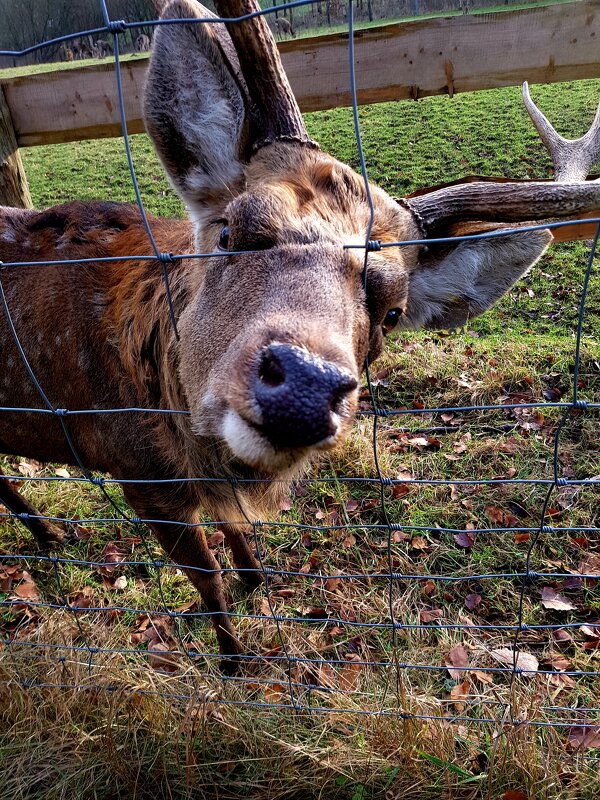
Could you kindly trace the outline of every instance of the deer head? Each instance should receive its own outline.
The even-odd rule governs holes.
[[[228,252],[194,266],[194,298],[182,315],[179,370],[196,434],[225,441],[235,460],[272,474],[299,465],[310,452],[333,447],[349,429],[357,403],[357,386],[364,363],[380,355],[384,336],[395,328],[456,327],[490,307],[542,256],[552,238],[546,230],[439,246],[428,246],[427,238],[444,236],[462,222],[503,225],[582,214],[600,206],[599,183],[580,182],[599,150],[599,117],[585,147],[585,167],[558,172],[558,183],[477,183],[455,186],[399,202],[371,185],[374,213],[371,237],[385,243],[420,239],[422,245],[385,248],[369,255],[366,277],[364,250],[343,248],[348,244],[364,244],[372,213],[363,182],[350,168],[322,152],[309,137],[284,72],[274,40],[263,16],[236,23],[194,23],[192,19],[212,15],[192,0],[174,0],[162,15],[187,21],[157,29],[145,95],[145,122],[161,159],[194,224],[197,250]],[[217,0],[217,11],[226,18],[259,10],[254,0]],[[538,112],[532,112],[546,142],[553,138]],[[561,140],[561,154],[571,148]]]

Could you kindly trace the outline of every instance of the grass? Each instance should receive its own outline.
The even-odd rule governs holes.
[[[0,550],[16,557],[0,564],[0,586],[5,600],[16,599],[32,582],[44,602],[103,609],[73,613],[23,602],[0,609],[0,632],[7,637],[74,648],[6,646],[0,662],[0,798],[122,797],[393,798],[544,798],[590,800],[597,798],[598,741],[566,728],[511,724],[504,711],[523,721],[597,723],[598,678],[563,674],[568,671],[598,672],[600,648],[585,628],[600,619],[599,581],[578,579],[577,572],[599,572],[600,540],[596,531],[563,533],[563,528],[598,528],[598,487],[554,489],[544,522],[550,525],[532,549],[531,570],[572,576],[538,579],[525,586],[521,616],[528,626],[558,624],[560,633],[533,627],[520,631],[517,647],[552,674],[509,676],[484,669],[503,665],[495,651],[512,647],[515,632],[474,626],[514,625],[518,620],[520,580],[510,575],[522,571],[540,521],[546,488],[530,483],[458,484],[406,483],[383,489],[388,518],[402,527],[388,540],[378,484],[349,482],[350,476],[376,477],[371,417],[360,417],[346,446],[320,463],[297,487],[279,522],[259,528],[260,544],[269,567],[300,573],[271,588],[275,613],[303,620],[276,624],[262,590],[249,595],[233,575],[227,579],[233,611],[262,617],[235,621],[249,653],[296,656],[290,671],[277,662],[247,670],[241,682],[223,682],[213,661],[193,654],[214,651],[215,641],[190,584],[176,569],[161,569],[162,594],[169,606],[193,614],[177,624],[161,615],[162,603],[153,568],[120,565],[107,575],[78,561],[101,561],[115,545],[134,562],[162,556],[158,545],[120,523],[81,522],[57,575],[36,558],[30,534],[13,520],[0,523]],[[559,245],[489,313],[455,335],[423,333],[396,337],[372,369],[379,406],[411,410],[571,398],[574,333],[588,243]],[[546,177],[550,165],[527,121],[515,89],[362,108],[360,113],[369,176],[395,195],[468,173]],[[561,412],[548,406],[542,410],[510,409],[388,416],[378,420],[377,447],[381,473],[400,480],[514,479],[553,478],[553,445]],[[27,150],[22,153],[36,206],[77,198],[133,199],[121,142],[106,140]],[[0,462],[9,473],[33,470],[37,479],[22,489],[46,514],[84,520],[113,515],[102,495],[86,485],[48,481],[57,468],[11,457]],[[597,411],[568,416],[558,448],[558,476],[582,479],[600,475],[600,430]],[[579,136],[593,117],[600,81],[536,88],[539,104],[565,136]],[[591,281],[582,344],[578,391],[590,402],[600,402],[600,285],[596,268]],[[131,137],[138,176],[148,210],[167,215],[182,214],[145,136]],[[310,133],[331,153],[357,167],[356,144],[347,108],[307,116]],[[424,578],[397,580],[390,594],[388,578],[331,578],[389,572],[390,563],[395,571]],[[390,607],[401,624],[395,644],[388,629],[358,625],[390,620]],[[447,672],[460,644],[474,672]],[[556,611],[543,603],[546,592],[558,592],[570,608]],[[227,565],[227,553],[214,526],[206,525],[219,559]],[[465,542],[451,530],[485,529]],[[290,711],[293,700],[318,710]],[[306,579],[307,570],[330,578]],[[307,662],[334,659],[334,665]]]

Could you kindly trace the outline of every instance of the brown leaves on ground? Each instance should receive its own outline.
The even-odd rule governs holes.
[[[96,566],[96,570],[102,577],[111,577],[117,568],[119,564],[126,560],[130,553],[122,546],[113,541],[108,543],[105,547],[99,559],[102,563]]]
[[[412,449],[419,451],[435,449],[439,449],[442,444],[440,440],[433,436],[421,434],[419,435],[414,435],[408,432],[402,431],[392,431],[388,434],[388,438],[394,442],[389,445],[390,452],[405,452]]]
[[[17,463],[17,469],[19,473],[25,477],[33,477],[43,468],[43,464],[37,461],[33,460],[25,461],[27,460],[22,460]]]
[[[4,565],[0,567],[0,592],[7,593],[13,592],[14,599],[37,601],[40,600],[40,595],[37,585],[31,575],[27,571],[23,570],[17,565],[4,566]]]
[[[166,672],[175,672],[179,669],[181,657],[178,647],[178,643],[174,633],[173,620],[166,618],[154,618],[145,614],[138,616],[135,629],[130,636],[133,645],[147,644],[148,662],[154,669]]]
[[[467,549],[472,547],[475,543],[476,537],[476,533],[471,530],[466,530],[453,534],[453,538],[458,546]]]
[[[17,565],[0,565],[0,592],[6,593],[10,592],[14,583],[23,579],[23,570]]]
[[[539,670],[539,660],[532,654],[521,651],[516,652],[508,648],[499,648],[491,651],[491,655],[502,664],[511,667],[516,666],[516,669],[525,671],[522,673],[526,677],[531,678]]]
[[[580,750],[600,748],[600,726],[578,726],[570,729],[568,739],[568,743],[571,748],[576,750]]]
[[[557,592],[558,591],[550,586],[543,586],[541,594],[541,603],[544,608],[559,611],[573,611],[576,607],[565,597]]]
[[[460,681],[463,677],[465,673],[465,669],[469,667],[469,656],[467,650],[461,643],[453,647],[445,661],[449,673],[453,680]]]
[[[450,690],[450,697],[453,702],[454,700],[453,707],[454,712],[459,714],[463,712],[465,708],[465,703],[463,702],[470,694],[470,681],[466,679],[458,683]]]
[[[31,575],[26,571],[21,572],[21,583],[15,588],[14,593],[18,598],[23,600],[38,601],[40,600],[40,594],[37,586]]]
[[[582,575],[587,575],[600,578],[600,553],[588,553],[580,562],[578,566],[578,573]]]
[[[504,528],[509,528],[520,527],[521,525],[519,518],[509,511],[489,504],[485,509],[486,515],[492,524]]]
[[[420,623],[425,624],[435,621],[443,616],[443,609],[439,608],[432,609],[422,609],[420,612]]]
[[[465,606],[471,611],[472,611],[481,604],[482,600],[482,595],[477,593],[469,593],[465,598]]]
[[[591,650],[600,649],[600,620],[595,623],[586,625],[582,625],[579,629],[585,638],[585,640],[582,644],[583,650]]]

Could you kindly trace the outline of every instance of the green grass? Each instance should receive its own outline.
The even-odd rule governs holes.
[[[0,662],[0,767],[5,775],[0,798],[131,797],[379,798],[501,798],[511,789],[537,800],[596,800],[596,748],[578,752],[564,729],[502,726],[502,710],[511,698],[516,716],[544,721],[566,718],[552,707],[598,707],[598,680],[555,676],[509,679],[496,673],[489,684],[471,675],[463,698],[456,698],[457,682],[445,671],[387,670],[351,666],[355,655],[369,661],[390,658],[390,631],[349,626],[354,617],[367,623],[389,619],[389,603],[403,624],[418,623],[423,612],[439,611],[444,622],[503,626],[517,622],[520,581],[510,577],[488,580],[475,576],[522,571],[532,539],[517,536],[513,527],[539,527],[545,489],[525,482],[490,485],[409,484],[383,490],[389,519],[403,525],[388,547],[387,530],[366,527],[384,523],[378,485],[311,481],[319,477],[376,476],[370,418],[359,418],[346,445],[320,463],[295,490],[281,521],[316,526],[308,532],[276,524],[260,527],[260,541],[269,567],[327,575],[388,572],[422,575],[439,574],[454,579],[429,585],[425,579],[398,581],[390,597],[388,579],[331,582],[292,577],[272,589],[276,612],[285,616],[331,615],[342,623],[280,623],[288,652],[310,658],[337,658],[346,664],[330,669],[296,662],[291,678],[317,687],[300,697],[311,705],[344,709],[333,714],[293,713],[272,706],[289,701],[286,669],[270,666],[238,686],[222,685],[214,663],[175,657],[175,670],[167,675],[147,664],[147,641],[137,639],[145,618],[129,612],[71,615],[49,609],[5,608],[0,616],[0,634],[40,641],[140,649],[140,657],[97,653],[88,668],[88,651],[72,653],[61,663],[52,649],[11,648]],[[495,308],[457,335],[414,334],[395,337],[373,369],[378,404],[390,408],[450,407],[570,397],[573,375],[574,330],[589,245],[582,242],[557,246]],[[470,173],[546,178],[550,165],[520,105],[518,91],[510,89],[362,108],[359,114],[369,176],[394,195]],[[553,444],[561,412],[548,407],[541,411],[508,410],[386,417],[378,421],[379,466],[385,476],[402,479],[553,478]],[[77,198],[133,199],[121,141],[106,140],[25,150],[22,154],[37,207]],[[161,610],[161,598],[151,568],[118,568],[127,585],[117,590],[93,568],[72,563],[60,566],[60,581],[35,560],[21,560],[46,602],[80,602]],[[511,645],[513,633],[500,630],[443,631],[433,622],[429,629],[401,628],[395,649],[401,663],[443,665],[455,644],[462,643],[475,667],[498,665],[490,651]],[[594,622],[600,617],[599,581],[540,579],[525,587],[522,618],[528,625]],[[78,520],[112,515],[112,510],[96,489],[44,480],[56,467],[39,465],[38,480],[23,489],[44,513]],[[558,477],[587,478],[600,475],[600,429],[597,412],[570,415],[559,440]],[[535,88],[535,98],[565,136],[580,136],[592,119],[600,88],[599,80]],[[576,575],[600,556],[598,533],[568,534],[545,530],[533,551],[531,569]],[[563,657],[574,670],[600,670],[600,649],[576,626],[566,644],[533,627],[520,633],[518,646],[547,668]],[[600,402],[600,285],[596,264],[590,285],[578,388],[587,401]],[[153,214],[182,215],[146,137],[134,136],[131,142],[144,201]],[[352,119],[347,108],[306,116],[310,134],[336,156],[358,167]],[[148,552],[127,525],[91,522],[90,535],[67,546],[66,557],[98,561],[109,544],[115,542],[140,561]],[[598,488],[586,487],[575,493],[554,490],[545,523],[557,527],[598,527]],[[246,619],[235,622],[250,652],[282,652],[275,621]],[[162,592],[171,608],[195,602],[195,592],[182,574],[162,569]],[[15,521],[0,523],[0,551],[25,555],[35,550],[29,534]],[[248,594],[233,576],[226,581],[235,612],[268,615],[262,591]],[[194,619],[179,626],[185,648],[215,649],[214,633],[204,620]],[[380,712],[399,709],[418,716],[456,714],[495,719],[495,724],[400,719]],[[21,681],[110,685],[112,692],[21,689]],[[541,601],[544,586],[558,590],[574,607],[566,612],[546,608]],[[491,528],[469,547],[463,547],[447,529]],[[173,651],[181,644],[170,625],[160,629],[160,639]],[[267,705],[253,708],[206,703],[215,696],[232,703],[248,701]],[[15,475],[24,459],[0,459],[1,468]],[[223,564],[228,554],[216,537],[214,547]],[[169,691],[171,699],[134,692]],[[410,440],[417,436],[433,437],[427,446]],[[160,547],[149,539],[150,552],[161,559]],[[0,597],[12,597],[19,580]]]

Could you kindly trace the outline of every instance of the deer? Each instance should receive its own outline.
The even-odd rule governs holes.
[[[296,34],[290,21],[283,17],[280,17],[275,20],[275,26],[277,33],[281,36],[287,35],[295,39]]]
[[[106,57],[109,53],[110,54],[112,49],[109,42],[103,39],[99,39],[94,41],[94,46],[95,56],[102,59]]]
[[[548,230],[518,231],[523,224],[588,215],[600,207],[600,182],[585,179],[600,150],[600,108],[589,133],[573,142],[559,136],[525,91],[525,104],[555,163],[555,181],[475,182],[444,186],[414,197],[395,199],[344,164],[327,154],[309,137],[270,30],[262,15],[236,22],[194,22],[213,16],[194,0],[171,0],[162,16],[183,21],[157,28],[143,98],[145,125],[171,183],[186,205],[188,220],[148,219],[164,265],[155,260],[138,207],[109,201],[71,202],[45,210],[2,208],[0,215],[0,354],[0,453],[81,466],[121,481],[125,499],[156,536],[169,559],[185,570],[213,621],[224,671],[236,670],[245,654],[228,612],[221,569],[200,525],[199,509],[220,522],[234,566],[249,587],[258,587],[265,577],[251,537],[252,521],[273,518],[288,487],[317,457],[344,442],[354,421],[363,369],[381,354],[387,334],[402,329],[453,329],[487,310],[542,257],[553,237]],[[42,548],[56,548],[66,536],[61,526],[43,518],[6,477],[0,479],[0,501],[24,522]],[[217,13],[229,19],[260,10],[256,0],[216,0]],[[517,225],[516,231],[493,238],[451,241],[462,230],[500,229]],[[167,271],[177,331],[172,325],[161,266]],[[211,253],[208,258],[167,258],[167,254]],[[96,258],[108,261],[53,264],[55,260]],[[45,262],[12,268],[11,262]],[[382,246],[367,248],[367,235]]]
[[[150,41],[149,37],[145,34],[140,34],[135,40],[134,46],[136,52],[144,52],[150,50]]]
[[[74,60],[74,53],[72,49],[64,45],[59,49],[59,56],[62,61],[71,62]]]

